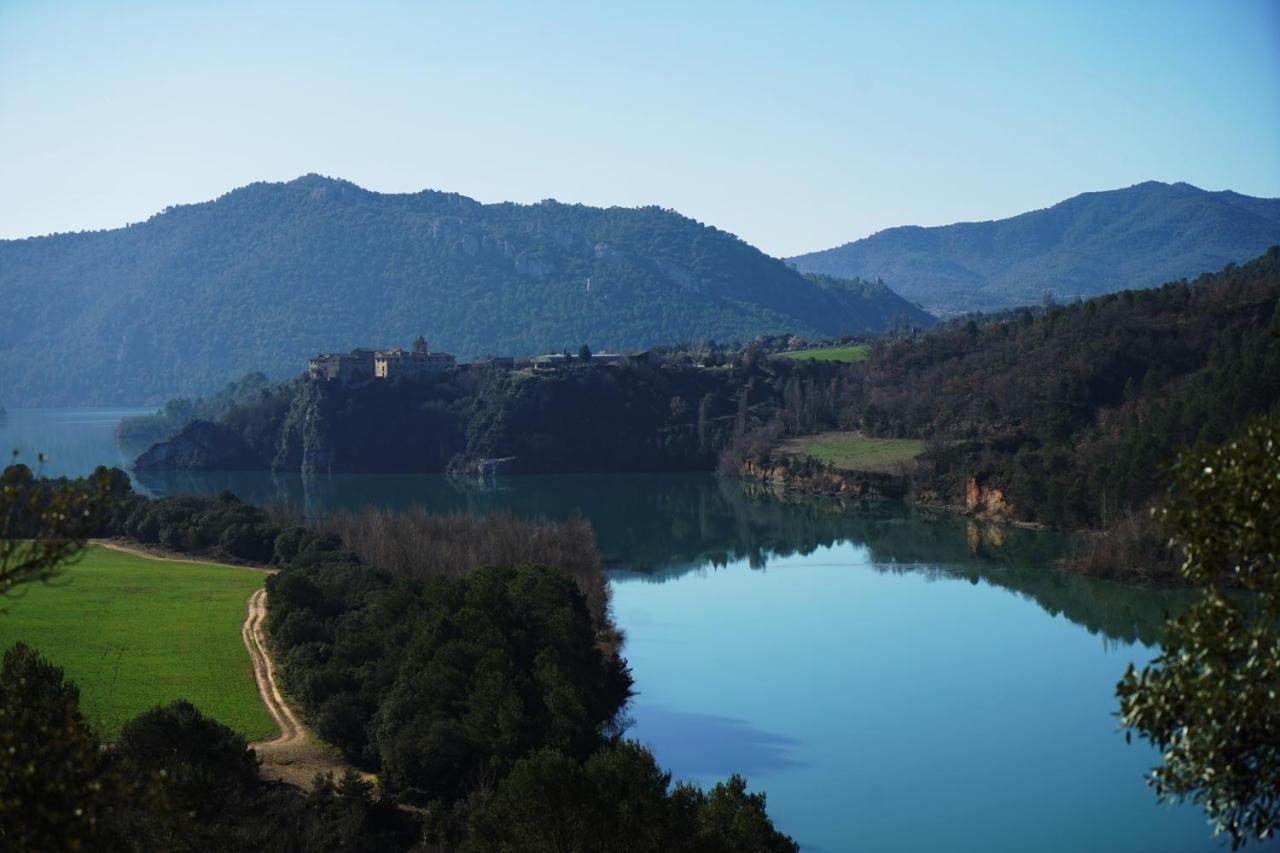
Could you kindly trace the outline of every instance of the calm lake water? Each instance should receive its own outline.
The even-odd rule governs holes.
[[[710,784],[737,770],[768,795],[771,816],[808,851],[1193,851],[1219,849],[1196,808],[1159,806],[1141,778],[1156,754],[1116,732],[1114,686],[1128,663],[1150,660],[1163,613],[1183,600],[1179,593],[1096,582],[1052,568],[1060,543],[1051,535],[967,524],[963,519],[884,505],[858,507],[829,501],[781,500],[705,475],[605,475],[511,478],[488,484],[458,484],[437,476],[343,476],[308,478],[263,474],[153,476],[136,479],[138,489],[152,494],[207,493],[227,487],[251,501],[285,500],[313,512],[371,504],[590,519],[612,570],[614,608],[638,688],[631,735],[650,744],[677,777]],[[45,474],[75,474],[128,460],[111,442],[111,428],[123,410],[16,410],[0,426],[0,445],[48,452]]]

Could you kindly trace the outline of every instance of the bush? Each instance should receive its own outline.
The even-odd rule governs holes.
[[[142,776],[161,775],[165,780],[165,788],[177,810],[204,817],[221,813],[233,803],[254,792],[258,785],[258,760],[241,735],[201,713],[187,701],[179,700],[143,713],[124,725],[114,753],[133,774]]]
[[[695,786],[680,784],[671,790],[671,775],[660,769],[649,751],[635,742],[625,741],[602,748],[581,763],[551,749],[542,749],[521,760],[499,784],[494,795],[471,815],[469,836],[462,849],[468,853],[761,853],[794,853],[799,849],[791,839],[775,830],[766,813],[764,795],[747,793],[742,779],[736,775],[707,794]]]

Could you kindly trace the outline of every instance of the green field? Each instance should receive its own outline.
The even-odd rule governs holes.
[[[852,346],[821,349],[804,350],[782,353],[784,357],[794,360],[805,360],[851,362],[865,360],[868,356],[870,349],[869,345],[856,345]]]
[[[17,597],[0,601],[0,647],[7,648],[20,639],[60,666],[80,687],[82,713],[107,738],[115,737],[124,721],[153,706],[182,698],[254,741],[276,731],[256,692],[250,661],[240,634],[249,596],[264,583],[264,574],[250,570],[147,559],[95,547],[51,585],[31,584]]]
[[[855,471],[895,471],[899,463],[907,462],[922,452],[925,446],[923,441],[907,439],[887,439],[866,437],[856,432],[828,432],[785,440],[779,450],[787,455],[812,457],[840,469]]]

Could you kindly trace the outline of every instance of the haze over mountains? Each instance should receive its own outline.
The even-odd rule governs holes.
[[[802,272],[881,280],[903,296],[940,316],[1038,303],[1047,289],[1059,300],[1149,286],[1220,269],[1228,263],[1249,261],[1280,241],[1280,199],[1261,199],[1228,191],[1211,192],[1183,183],[1147,182],[1119,190],[1085,193],[1047,208],[996,221],[960,223],[941,227],[897,227],[832,249],[805,254],[789,259]]]
[[[487,204],[449,193],[380,194],[340,180],[310,175],[289,182],[252,184],[205,203],[170,208],[145,222],[114,230],[0,241],[0,290],[12,319],[0,331],[0,399],[10,405],[72,405],[156,402],[177,394],[204,394],[253,369],[281,378],[301,371],[309,354],[361,346],[402,346],[423,333],[434,347],[466,358],[487,354],[524,354],[568,348],[633,349],[700,338],[746,341],[760,334],[790,332],[812,338],[881,331],[906,321],[920,328],[934,320],[917,305],[943,316],[1039,303],[1046,289],[1059,300],[1157,284],[1251,259],[1280,241],[1280,201],[1151,182],[1120,190],[1083,194],[1049,208],[994,222],[894,228],[834,249],[780,261],[732,235],[662,208],[598,208],[547,201],[532,205]]]
[[[339,180],[310,175],[285,183],[257,183],[231,192],[212,202],[170,208],[145,222],[114,230],[0,241],[0,287],[10,319],[0,331],[0,398],[12,405],[73,405],[158,401],[177,394],[202,394],[252,369],[283,377],[301,372],[309,354],[361,346],[405,346],[420,333],[433,347],[465,358],[485,354],[525,354],[565,348],[632,349],[699,338],[748,340],[762,333],[790,332],[816,338],[883,330],[896,323],[930,324],[934,319],[881,284],[806,276],[727,233],[658,207],[604,209],[546,201],[535,205],[487,204],[448,193],[379,194]]]

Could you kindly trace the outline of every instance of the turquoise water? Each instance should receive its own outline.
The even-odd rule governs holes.
[[[514,478],[492,483],[455,483],[441,477],[353,476],[308,478],[262,474],[141,477],[136,487],[158,495],[230,488],[251,501],[283,500],[316,512],[369,504],[590,519],[612,572],[613,608],[637,682],[631,735],[652,745],[661,762],[679,777],[709,784],[736,770],[767,795],[774,821],[810,851],[1196,851],[1218,849],[1197,809],[1159,806],[1141,777],[1156,755],[1116,732],[1114,686],[1127,664],[1152,658],[1163,614],[1184,600],[1177,591],[1129,587],[1090,580],[1052,568],[1061,543],[1050,535],[970,525],[961,519],[886,505],[856,506],[755,494],[738,483],[701,475],[604,475]],[[73,474],[122,459],[109,437],[117,411],[27,411],[12,412],[0,431],[0,442],[47,449],[47,474]]]
[[[132,461],[133,455],[113,444],[112,433],[120,418],[150,411],[129,408],[91,409],[10,409],[0,418],[0,464],[9,464],[11,450],[19,451],[18,460],[48,476],[77,476],[90,472],[98,464],[123,467]],[[44,463],[37,461],[37,455],[42,453],[47,457]]]

